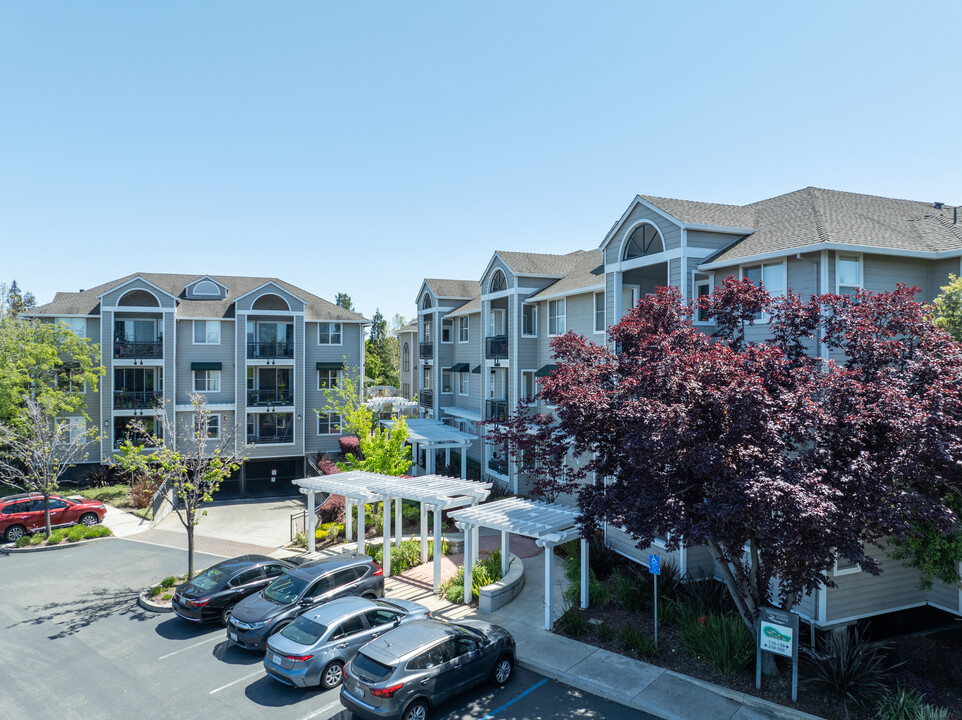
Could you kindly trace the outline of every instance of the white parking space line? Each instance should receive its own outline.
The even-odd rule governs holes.
[[[335,700],[307,715],[303,716],[300,720],[310,720],[322,714],[338,708],[343,707],[338,699]]]
[[[215,638],[209,638],[159,657],[158,660],[162,660],[208,643],[226,639],[222,635],[218,634]]]
[[[222,690],[244,681],[249,679],[258,675],[265,674],[265,671],[261,668],[256,671],[224,685],[217,688],[209,692],[210,695],[214,694]]]

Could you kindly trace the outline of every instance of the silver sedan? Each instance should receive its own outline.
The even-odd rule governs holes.
[[[427,608],[415,602],[395,599],[371,600],[352,597],[334,600],[305,612],[280,632],[271,636],[267,643],[264,666],[269,675],[283,683],[299,687],[321,686],[326,689],[338,686],[342,680],[344,664],[353,658],[359,648],[369,641],[407,621],[432,617]]]

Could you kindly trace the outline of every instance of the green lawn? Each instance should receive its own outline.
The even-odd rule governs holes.
[[[89,488],[76,493],[64,491],[68,494],[79,494],[92,500],[96,500],[113,505],[117,505],[119,500],[125,499],[128,495],[130,490],[130,486],[126,484],[120,484],[97,488]]]

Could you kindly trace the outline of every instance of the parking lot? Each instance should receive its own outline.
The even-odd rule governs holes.
[[[112,540],[40,554],[0,555],[0,639],[0,659],[4,680],[0,685],[0,705],[10,717],[199,718],[282,718],[292,720],[349,718],[339,703],[337,691],[307,691],[287,687],[267,677],[262,669],[262,656],[230,646],[220,625],[194,626],[172,615],[147,612],[135,605],[138,591],[146,585],[187,569],[184,551],[129,540]],[[437,709],[431,716],[439,720],[497,720],[589,718],[632,719],[651,717],[517,668],[512,680],[502,689],[483,686]],[[200,569],[223,558],[198,554],[195,561]]]

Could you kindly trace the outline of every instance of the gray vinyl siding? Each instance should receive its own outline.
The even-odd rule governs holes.
[[[106,308],[116,306],[118,301],[129,292],[133,290],[143,290],[148,292],[156,297],[161,308],[171,308],[175,307],[176,303],[175,299],[168,294],[153,287],[148,283],[140,279],[135,278],[130,281],[112,289],[103,295],[101,299],[101,307]]]
[[[681,276],[681,259],[675,258],[669,260],[668,280],[671,285],[680,289],[682,285]]]
[[[741,236],[725,233],[690,230],[687,233],[687,244],[689,248],[706,248],[711,251],[716,251],[726,247],[734,242]],[[705,257],[712,252],[705,252]]]
[[[482,295],[488,294],[491,281],[496,271],[501,270],[504,274],[506,282],[506,288],[510,289],[516,286],[517,280],[514,274],[501,258],[495,255],[487,272],[481,279],[480,287]]]
[[[852,618],[889,612],[901,608],[926,603],[928,594],[919,588],[920,577],[917,570],[904,567],[902,562],[885,557],[882,561],[883,574],[876,576],[861,572],[839,575],[833,578],[838,587],[826,589],[826,625]]]
[[[693,578],[697,579],[715,577],[719,577],[720,573],[717,572],[714,559],[710,551],[706,545],[700,545],[686,550],[686,559],[687,573]]]
[[[579,334],[590,340],[594,337],[594,292],[567,296],[566,301],[566,329]]]
[[[922,289],[919,299],[928,301],[932,299],[929,281],[929,274],[928,261],[919,259],[865,254],[863,258],[863,280],[864,288],[874,292],[894,290],[898,283],[904,283],[910,286],[914,285]]]
[[[222,441],[232,433],[241,434],[246,433],[246,428],[242,425],[236,425],[236,414],[232,411],[214,410],[209,413],[220,417],[220,438],[207,440],[206,452],[212,454]],[[177,441],[179,447],[183,448],[185,443],[192,440],[194,413],[190,411],[178,411],[176,425],[178,436]]]
[[[640,205],[634,208],[618,230],[604,248],[604,262],[606,266],[617,264],[620,260],[622,248],[625,240],[638,222],[645,221],[652,223],[659,229],[662,235],[666,251],[681,248],[681,229],[679,225],[669,220],[647,207]]]
[[[221,362],[221,392],[202,393],[209,404],[222,403],[234,403],[236,387],[232,379],[236,374],[234,341],[235,325],[233,321],[221,320],[221,340],[220,345],[194,344],[194,320],[178,320],[177,325],[177,382],[175,401],[179,406],[190,402],[189,394],[193,392],[193,372],[190,365],[195,362]]]
[[[265,295],[276,295],[284,299],[290,307],[291,312],[303,312],[305,308],[305,303],[290,292],[273,283],[268,283],[258,289],[249,293],[235,302],[235,313],[246,313],[257,314],[257,311],[252,310],[252,305],[261,297]]]
[[[468,316],[469,332],[469,338],[467,343],[458,343],[456,333],[454,355],[452,364],[465,363],[469,365],[468,375],[469,389],[469,396],[460,395],[457,391],[457,378],[453,377],[455,387],[452,401],[449,405],[480,413],[481,383],[482,374],[474,374],[470,372],[480,364],[480,359],[482,351],[481,330],[481,317],[479,312]]]
[[[299,374],[303,394],[298,393],[298,397],[303,397],[303,422],[297,425],[303,428],[304,452],[310,454],[319,452],[334,453],[339,452],[338,435],[318,435],[317,413],[326,407],[327,401],[323,390],[318,389],[317,362],[345,363],[342,372],[342,381],[346,382],[350,377],[357,378],[356,370],[361,360],[360,342],[362,329],[362,325],[342,323],[342,345],[317,345],[317,322],[306,323],[306,334],[313,339],[313,343],[308,343],[303,368],[303,375]],[[412,364],[412,369],[417,368],[416,364]]]
[[[933,261],[929,262],[929,292],[932,300],[941,293],[941,288],[949,283],[949,275],[954,275],[958,277],[960,274],[960,258],[956,257]]]
[[[960,615],[962,615],[962,595],[957,585],[949,585],[936,581],[928,595],[929,603]]]
[[[787,288],[802,296],[802,301],[807,300],[812,294],[818,294],[818,286],[820,275],[820,253],[809,253],[804,255],[800,259],[794,256],[789,256],[787,260]]]
[[[605,303],[606,327],[611,327],[615,322],[615,299],[616,273],[612,272],[607,272],[605,276],[605,292],[606,296]]]
[[[667,552],[664,548],[657,545],[653,545],[643,548],[637,547],[637,542],[625,531],[610,524],[605,524],[605,532],[606,544],[620,554],[629,559],[647,566],[649,554],[656,554],[660,556],[662,565],[673,561],[679,568],[682,566],[681,555],[684,551],[680,549],[673,552]]]

